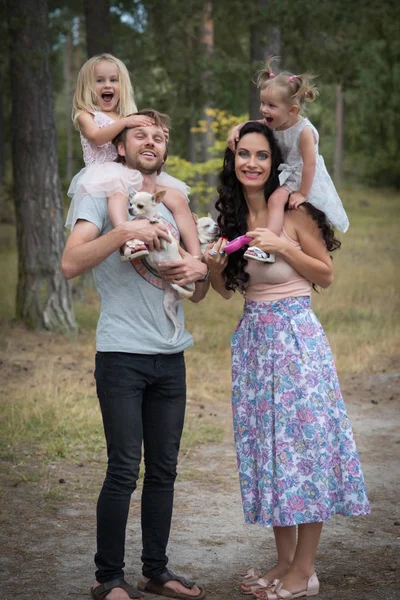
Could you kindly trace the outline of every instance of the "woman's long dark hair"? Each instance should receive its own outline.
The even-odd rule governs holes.
[[[219,213],[217,221],[220,229],[220,235],[230,240],[246,233],[247,229],[248,207],[243,193],[242,184],[238,181],[235,171],[235,155],[228,147],[225,152],[223,166],[220,176],[221,184],[218,189],[219,197],[216,203],[216,208]],[[263,189],[266,203],[271,195],[279,185],[279,178],[278,167],[282,161],[281,153],[271,129],[257,121],[249,121],[240,130],[239,139],[249,133],[259,133],[267,139],[271,150],[271,174]],[[229,255],[227,267],[224,272],[226,279],[225,285],[227,289],[243,291],[250,276],[243,270],[248,261],[243,256],[245,248]],[[341,244],[339,240],[335,238],[334,232],[324,213],[308,203],[304,203],[304,207],[317,223],[329,253],[339,248]]]

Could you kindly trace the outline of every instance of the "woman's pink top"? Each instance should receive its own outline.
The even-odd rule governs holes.
[[[286,298],[311,295],[312,283],[306,279],[292,267],[278,254],[275,254],[275,263],[264,263],[254,260],[249,259],[244,271],[251,275],[245,291],[245,298],[249,301],[264,302],[277,301]],[[280,236],[286,239],[294,246],[301,249],[301,245],[296,241],[289,237],[283,228]]]

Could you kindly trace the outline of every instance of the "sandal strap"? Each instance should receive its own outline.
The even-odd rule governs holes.
[[[136,588],[131,585],[127,583],[123,577],[108,581],[94,588],[92,586],[91,590],[92,598],[99,600],[104,600],[107,595],[111,590],[115,588],[119,588],[123,589],[128,593],[129,597],[135,599],[144,597]]]
[[[168,569],[159,575],[151,577],[151,581],[163,585],[168,582],[175,580],[179,582],[188,589],[192,589],[196,585],[194,581],[189,581],[185,578],[177,575]]]

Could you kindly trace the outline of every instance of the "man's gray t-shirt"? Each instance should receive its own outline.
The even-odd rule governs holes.
[[[184,318],[182,302],[179,303],[178,316],[183,325],[180,335],[173,345],[167,341],[174,336],[175,328],[163,309],[164,288],[165,284],[160,277],[148,269],[144,262],[140,259],[133,262],[121,262],[118,250],[109,256],[92,271],[101,302],[101,311],[97,327],[96,342],[97,352],[121,352],[145,354],[171,354],[180,352],[193,345],[193,338],[184,328]],[[77,218],[92,222],[103,234],[113,229],[108,217],[107,199],[103,198],[93,198],[87,195],[81,202],[77,212]],[[178,236],[177,227],[172,215],[164,205],[160,204],[159,214],[173,235]]]

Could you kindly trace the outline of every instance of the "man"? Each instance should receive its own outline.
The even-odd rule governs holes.
[[[163,223],[153,224],[148,221],[128,221],[113,229],[108,218],[106,200],[86,196],[79,206],[77,218],[63,254],[62,269],[66,278],[72,278],[93,267],[95,282],[102,301],[97,331],[95,377],[107,445],[108,465],[106,476],[97,504],[97,526],[96,581],[91,590],[92,599],[123,600],[142,597],[141,592],[124,581],[124,551],[129,504],[139,474],[142,440],[144,444],[145,472],[141,508],[143,576],[137,586],[143,591],[178,598],[205,598],[205,592],[196,585],[176,576],[167,569],[166,549],[170,530],[177,459],[183,424],[186,398],[185,366],[183,351],[194,342],[184,328],[173,346],[167,341],[172,337],[173,327],[163,308],[163,279],[148,270],[141,260],[120,262],[119,247],[132,238],[142,239],[151,249],[160,247],[160,238],[168,239],[167,229],[177,229],[171,214],[162,204],[159,210]],[[156,192],[156,175],[166,158],[167,148],[164,130],[167,124],[167,117],[155,111],[139,111],[153,118],[155,125],[124,130],[115,143],[126,168],[139,169],[144,179],[142,190],[152,193]],[[198,302],[207,292],[207,268],[201,261],[182,251],[183,261],[164,266],[163,277],[176,280],[180,283],[197,282],[193,301]],[[179,316],[183,321],[183,310],[179,306]],[[167,194],[180,193],[167,188]]]

